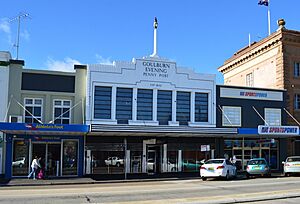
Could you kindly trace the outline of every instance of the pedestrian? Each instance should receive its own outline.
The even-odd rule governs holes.
[[[39,162],[41,160],[40,156],[39,159],[36,155],[35,157],[32,161],[31,166],[31,171],[28,176],[28,179],[31,178],[32,174],[33,176],[34,181],[36,179],[36,175],[39,167],[40,169],[41,167],[41,166]]]

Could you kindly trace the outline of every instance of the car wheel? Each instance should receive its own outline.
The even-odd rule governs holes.
[[[202,180],[205,181],[208,179],[206,177],[202,177]]]
[[[250,177],[250,174],[248,172],[246,175],[247,179],[251,178]]]
[[[19,164],[19,168],[22,168],[23,166],[23,164]]]
[[[171,168],[171,172],[176,172],[176,167],[172,167],[174,168]]]
[[[120,163],[119,162],[115,164],[117,165],[115,166],[120,167]]]
[[[284,173],[285,178],[286,177],[289,177],[291,175],[288,173]]]

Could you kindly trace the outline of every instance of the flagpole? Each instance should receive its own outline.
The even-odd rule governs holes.
[[[268,30],[269,36],[271,34],[270,23],[270,0],[268,2]]]

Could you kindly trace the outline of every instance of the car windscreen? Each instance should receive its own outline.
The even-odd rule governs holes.
[[[250,160],[248,164],[249,165],[262,165],[267,163],[263,160]]]
[[[208,160],[208,161],[204,163],[206,164],[221,164],[225,161],[223,160]]]
[[[287,162],[300,162],[300,157],[297,157],[293,158],[289,158],[288,157]]]

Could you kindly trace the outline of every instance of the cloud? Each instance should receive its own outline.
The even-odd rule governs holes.
[[[98,54],[96,54],[96,59],[97,63],[102,64],[108,65],[112,65],[113,63],[114,62],[109,59],[111,58],[105,58]]]
[[[7,34],[11,34],[11,31],[10,24],[7,18],[3,18],[1,19],[0,20],[0,31],[1,31]]]
[[[30,39],[30,35],[28,31],[27,30],[23,30],[25,31],[21,32],[20,36],[27,41],[31,40]]]
[[[46,64],[47,70],[58,71],[70,72],[74,72],[74,64],[82,64],[77,60],[73,59],[69,57],[64,58],[64,60],[55,60],[50,57],[48,57],[48,61],[47,59]]]

